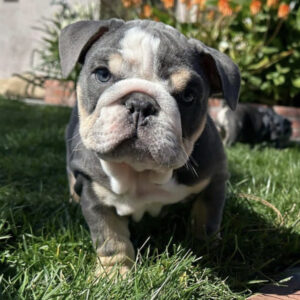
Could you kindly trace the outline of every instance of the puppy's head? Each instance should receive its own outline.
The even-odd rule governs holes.
[[[206,46],[198,40],[188,39],[172,27],[152,21],[141,20],[125,22],[121,20],[114,19],[105,21],[82,21],[68,26],[61,32],[59,48],[63,75],[67,76],[78,62],[83,65],[77,85],[77,92],[80,123],[80,135],[85,146],[97,153],[102,160],[126,163],[137,170],[168,170],[181,167],[186,163],[193,149],[194,144],[201,134],[206,124],[207,100],[211,94],[222,93],[229,106],[234,110],[238,100],[240,81],[239,69],[226,55]]]
[[[286,146],[289,140],[292,133],[292,127],[291,122],[287,119],[278,114],[272,109],[268,109],[268,113],[269,121],[268,125],[269,133],[269,139],[271,142],[275,142],[276,146],[278,147],[282,147]]]

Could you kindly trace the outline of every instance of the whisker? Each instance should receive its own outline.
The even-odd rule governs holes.
[[[198,167],[198,163],[197,162],[193,157],[194,156],[190,155],[190,161],[197,167]]]
[[[78,136],[80,135],[79,131],[78,133],[65,141],[69,142],[72,141],[74,139]]]
[[[71,155],[77,151],[79,151],[79,147],[82,143],[83,145],[82,141],[79,141],[77,144],[72,150],[70,155]]]
[[[185,156],[186,160],[185,166],[186,166],[188,170],[191,170],[194,174],[194,175],[198,177],[198,174],[196,170],[193,165],[194,163],[197,167],[198,166],[197,162],[195,160],[192,156],[191,154],[189,157],[185,150],[183,146],[182,147],[181,146],[182,150],[182,151]]]
[[[198,174],[196,170],[192,164],[190,164],[192,163],[188,161],[186,164],[187,168],[192,171],[195,176],[198,177]]]

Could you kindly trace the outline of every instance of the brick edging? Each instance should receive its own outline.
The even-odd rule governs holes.
[[[76,101],[75,88],[74,82],[70,81],[63,82],[58,80],[46,80],[44,84],[45,90],[45,96],[44,100],[46,103],[71,107],[74,106]]]

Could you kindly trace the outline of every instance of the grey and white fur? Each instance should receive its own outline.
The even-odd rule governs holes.
[[[83,214],[89,227],[99,260],[98,274],[108,270],[117,263],[122,265],[121,272],[128,271],[134,260],[134,252],[128,228],[128,218],[131,217],[138,222],[146,212],[154,216],[158,215],[163,206],[182,201],[194,194],[194,202],[191,217],[192,228],[196,237],[201,238],[219,231],[225,199],[225,183],[228,177],[226,159],[221,140],[212,120],[207,113],[208,96],[221,92],[232,110],[237,106],[240,86],[240,76],[238,68],[230,58],[214,49],[208,47],[198,40],[187,38],[168,25],[148,20],[125,21],[117,19],[101,21],[81,21],[66,27],[61,33],[59,47],[63,75],[67,77],[78,61],[83,66],[77,83],[77,103],[73,110],[66,134],[67,152],[67,167],[71,192],[74,197],[79,199]]]

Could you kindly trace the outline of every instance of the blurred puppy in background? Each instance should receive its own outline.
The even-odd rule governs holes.
[[[217,127],[221,135],[224,144],[228,146],[238,142],[254,144],[258,143],[267,142],[274,144],[275,147],[280,148],[287,146],[292,132],[291,122],[287,119],[277,114],[272,108],[264,107],[259,107],[249,104],[239,104],[234,112],[225,105],[218,114],[216,120]]]

